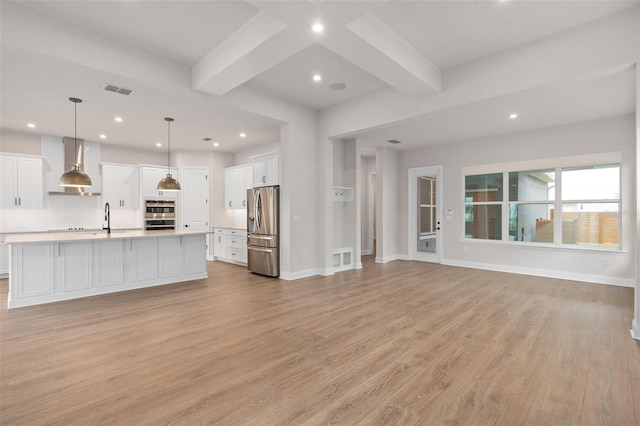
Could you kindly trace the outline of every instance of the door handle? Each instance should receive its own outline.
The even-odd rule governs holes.
[[[273,237],[271,236],[267,236],[251,235],[250,237],[251,239],[264,240],[269,240],[269,241],[273,239]]]
[[[254,247],[248,247],[248,250],[252,250],[261,252],[272,253],[273,251],[273,249],[269,249]]]

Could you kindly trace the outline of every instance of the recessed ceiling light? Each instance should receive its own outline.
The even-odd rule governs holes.
[[[212,140],[213,139],[209,137],[205,137],[204,139],[203,137],[203,141],[204,141],[208,142]]]
[[[160,143],[156,143],[157,148],[158,147],[161,147],[163,145]]]
[[[115,121],[118,122],[123,122],[123,119],[120,117],[115,117]]]
[[[509,116],[510,119],[516,119],[518,116],[518,114],[516,113],[511,113]]]
[[[214,142],[213,145],[215,147],[219,147],[219,143],[218,142]]]
[[[246,133],[240,133],[239,137],[240,136],[242,138],[246,138]]]
[[[27,127],[31,128],[35,128],[37,126],[33,123],[29,123],[28,122]]]
[[[319,74],[314,74],[313,77],[313,81],[318,82],[320,82],[322,80],[322,76]]]
[[[98,136],[102,139],[106,139],[106,135],[105,134],[101,134]]]
[[[329,87],[330,89],[335,90],[343,90],[346,88],[346,84],[337,82],[338,83],[332,83]]]
[[[324,30],[324,26],[322,23],[318,22],[314,24],[313,23],[312,30],[316,33],[322,33]]]

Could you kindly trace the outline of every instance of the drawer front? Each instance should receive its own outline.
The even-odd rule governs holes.
[[[231,229],[227,230],[228,235],[243,237],[246,237],[247,233],[246,230],[242,230]]]
[[[226,235],[226,229],[222,228],[214,228],[214,234],[217,235]]]
[[[244,260],[243,252],[240,248],[235,248],[227,247],[227,258],[232,260],[239,261],[239,262]]]
[[[233,236],[229,235],[228,237],[227,235],[227,247],[232,248],[242,249],[245,246],[246,242],[246,238],[244,237]]]

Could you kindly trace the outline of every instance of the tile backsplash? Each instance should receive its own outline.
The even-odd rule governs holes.
[[[40,209],[12,208],[3,209],[0,218],[0,231],[6,232],[15,231],[38,231],[74,228],[101,228],[104,223],[104,205],[100,197],[86,196],[49,195],[44,198],[44,207]],[[111,228],[127,228],[140,227],[142,222],[140,210],[111,209]]]

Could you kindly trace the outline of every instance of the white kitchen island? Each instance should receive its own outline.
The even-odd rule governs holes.
[[[190,231],[165,230],[161,231],[115,231],[110,234],[105,232],[87,233],[58,233],[13,235],[6,237],[6,244],[10,244],[8,308],[15,308],[147,287],[207,278],[205,231]]]

